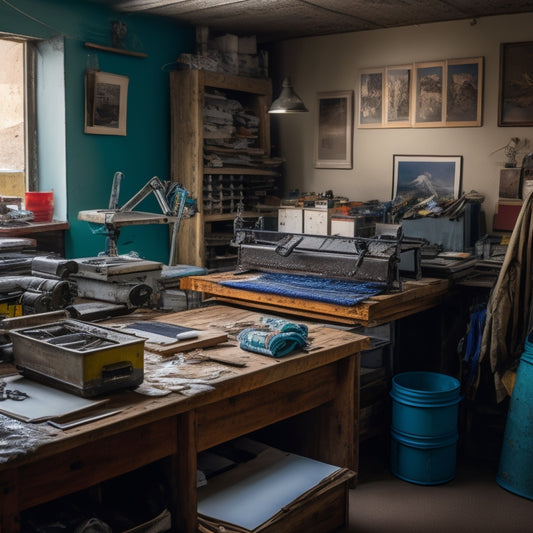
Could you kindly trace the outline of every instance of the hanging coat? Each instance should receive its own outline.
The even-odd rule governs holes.
[[[508,394],[501,380],[506,370],[513,368],[518,362],[523,351],[524,343],[532,325],[532,282],[533,264],[532,260],[533,238],[533,197],[531,193],[524,201],[516,222],[499,275],[488,301],[485,327],[483,332],[479,362],[489,356],[490,367],[493,374],[497,401],[502,401]]]

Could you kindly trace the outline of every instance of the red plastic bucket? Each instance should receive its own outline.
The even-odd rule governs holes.
[[[25,192],[25,209],[34,213],[34,222],[49,222],[53,220],[54,204],[54,198],[53,191],[48,192]]]

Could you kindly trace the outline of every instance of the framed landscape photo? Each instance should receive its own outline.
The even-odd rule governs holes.
[[[514,43],[502,43],[500,49],[499,107],[498,120],[498,126],[533,126],[533,42],[518,42]]]
[[[436,127],[444,125],[443,115],[444,107],[444,96],[443,92],[444,82],[444,61],[427,63],[419,63],[415,64],[414,72],[415,78],[414,82],[415,96],[415,108],[414,125],[425,127]]]
[[[482,120],[483,68],[483,57],[477,57],[479,58],[448,60],[446,64],[446,114],[445,118],[446,126],[482,126]]]
[[[314,168],[329,168],[352,169],[353,121],[353,91],[338,91],[336,92],[323,92],[317,94],[317,106],[314,149]]]
[[[435,156],[413,155],[393,155],[393,180],[392,199],[400,196],[404,197],[424,199],[433,196],[446,200],[457,199],[461,192],[462,166],[462,156]]]
[[[382,127],[383,123],[384,79],[384,74],[385,70],[382,67],[377,69],[367,69],[360,71],[359,96],[359,109],[358,128],[375,128]]]
[[[412,75],[412,65],[396,66],[387,68],[385,74],[385,96],[384,101],[385,105],[384,118],[384,122],[387,127],[411,127]]]
[[[92,70],[87,70],[85,78],[85,133],[108,135],[126,135],[127,99],[129,77]]]

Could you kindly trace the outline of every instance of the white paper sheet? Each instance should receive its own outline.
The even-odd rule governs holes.
[[[268,448],[257,457],[209,480],[208,484],[198,489],[198,511],[201,515],[245,528],[252,531],[268,520],[285,507],[340,468],[272,448]]]
[[[91,400],[74,395],[20,376],[3,379],[7,382],[6,389],[13,389],[26,393],[29,397],[21,401],[17,401],[8,399],[0,402],[0,413],[27,422],[38,422],[76,412],[82,412],[104,404],[109,400]]]

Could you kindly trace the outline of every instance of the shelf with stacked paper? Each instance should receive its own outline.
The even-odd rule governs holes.
[[[173,179],[180,182],[197,201],[199,211],[194,217],[182,221],[178,237],[176,264],[187,264],[203,267],[213,271],[224,270],[235,264],[236,252],[230,246],[234,221],[238,214],[252,224],[262,216],[274,225],[281,187],[280,160],[271,156],[269,115],[267,111],[271,101],[271,80],[252,78],[197,70],[171,71],[170,78],[171,102],[171,166]]]

